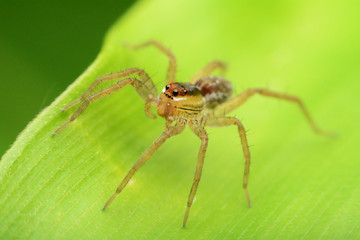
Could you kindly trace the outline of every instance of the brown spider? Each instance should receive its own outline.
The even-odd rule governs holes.
[[[167,72],[166,85],[160,94],[157,93],[154,83],[143,69],[129,68],[119,72],[101,76],[83,93],[81,97],[63,108],[63,112],[82,102],[80,106],[72,115],[69,120],[59,127],[53,134],[54,136],[61,131],[79,116],[91,102],[119,90],[128,84],[132,85],[145,102],[145,114],[151,118],[157,117],[149,111],[151,106],[157,108],[158,115],[166,119],[166,127],[164,131],[135,163],[103,208],[104,211],[124,188],[135,173],[154,153],[167,139],[180,133],[184,130],[186,125],[201,139],[201,145],[199,151],[193,184],[188,198],[187,207],[182,225],[185,227],[201,176],[204,159],[208,143],[208,136],[204,127],[221,127],[233,125],[237,126],[245,159],[245,166],[243,180],[243,187],[248,205],[251,206],[249,194],[247,189],[250,163],[250,153],[245,130],[241,122],[236,117],[226,117],[225,115],[242,105],[252,96],[257,93],[262,95],[290,101],[296,103],[300,108],[315,132],[321,134],[326,134],[317,127],[300,99],[294,96],[256,88],[247,90],[234,97],[230,98],[232,91],[232,85],[224,77],[210,75],[216,68],[224,71],[226,67],[224,63],[217,61],[213,61],[195,74],[188,83],[175,82],[176,66],[176,61],[172,52],[156,41],[150,41],[137,46],[132,46],[133,49],[153,45],[169,57],[170,61]],[[101,83],[116,79],[121,79],[114,84],[99,91],[92,93]],[[138,77],[129,77],[133,75]]]

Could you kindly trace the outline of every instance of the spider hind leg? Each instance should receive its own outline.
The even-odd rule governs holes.
[[[251,160],[248,142],[245,129],[241,122],[237,118],[233,117],[219,117],[217,118],[211,118],[207,120],[206,125],[206,126],[213,127],[221,127],[235,125],[238,127],[238,131],[241,142],[243,152],[245,160],[245,163],[243,179],[243,187],[247,202],[249,207],[251,207],[251,203],[250,198],[247,187],[248,183],[250,168],[250,160]]]
[[[295,96],[282,93],[280,93],[265,89],[254,88],[250,89],[244,91],[238,95],[221,104],[215,108],[213,112],[215,116],[222,116],[229,113],[244,104],[248,99],[256,94],[288,101],[297,104],[300,109],[315,133],[328,137],[334,136],[334,134],[329,132],[324,131],[320,129],[312,118],[306,107],[301,99]]]

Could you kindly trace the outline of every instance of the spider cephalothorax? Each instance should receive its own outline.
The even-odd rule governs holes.
[[[256,93],[261,95],[290,101],[296,103],[300,108],[316,133],[327,134],[319,129],[312,120],[300,99],[290,95],[278,93],[265,89],[259,89],[255,88],[246,90],[233,98],[231,96],[233,90],[231,84],[221,76],[215,76],[211,75],[215,69],[219,69],[224,70],[226,65],[218,61],[212,62],[198,72],[186,83],[175,82],[176,68],[176,63],[175,58],[172,52],[156,41],[151,41],[132,48],[138,48],[150,45],[155,46],[169,57],[170,61],[167,73],[166,85],[160,94],[157,93],[155,85],[144,70],[137,68],[129,68],[119,72],[106,75],[99,77],[83,94],[80,98],[66,106],[63,110],[66,110],[82,102],[81,106],[74,112],[70,119],[58,128],[53,134],[54,136],[61,131],[73,121],[85,110],[89,103],[119,90],[127,85],[131,85],[145,102],[145,113],[150,117],[155,117],[150,110],[151,106],[157,108],[158,114],[166,119],[167,123],[164,131],[135,163],[103,208],[107,208],[109,205],[124,188],[135,173],[154,153],[167,139],[181,133],[184,129],[186,125],[201,139],[201,143],[198,158],[193,184],[188,199],[183,225],[185,227],[197,188],[200,181],[205,154],[208,142],[208,136],[204,127],[220,127],[234,125],[237,127],[241,142],[245,160],[245,164],[243,180],[243,187],[248,205],[250,206],[250,197],[247,189],[250,166],[250,154],[245,130],[242,124],[237,118],[225,116],[240,106]],[[100,83],[114,80],[121,79],[114,84],[94,93],[92,93]]]
[[[162,91],[167,97],[171,99],[175,98],[176,101],[178,101],[185,97],[186,96],[191,96],[196,95],[199,93],[193,84],[176,82],[170,82],[170,83],[166,85]]]
[[[204,99],[201,92],[194,84],[187,83],[169,82],[164,88],[161,93],[159,97],[158,108],[158,114],[163,117],[167,118],[172,117],[187,115],[187,117],[193,117],[200,113],[204,108]]]

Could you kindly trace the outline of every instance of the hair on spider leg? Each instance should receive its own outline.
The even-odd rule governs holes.
[[[160,89],[158,88],[160,85],[161,89],[160,87],[161,90],[163,88],[163,84],[161,83],[156,83],[154,84],[157,89]]]
[[[148,80],[155,79],[153,78],[157,76],[159,72],[154,72],[156,73],[152,73],[151,76],[150,74]],[[157,86],[161,83],[159,81],[158,83],[154,83],[155,86]]]
[[[245,129],[245,133],[248,135],[252,135],[250,134],[248,133],[252,133],[251,130],[252,129]]]
[[[245,132],[247,136],[252,135],[253,132],[252,131],[250,128],[246,128],[244,125],[245,131]],[[240,122],[244,122],[243,119],[244,118],[238,118]]]
[[[249,145],[248,144],[249,148],[255,147],[255,145],[253,144]]]
[[[153,77],[157,74],[155,73],[151,74],[153,75],[147,75],[146,79],[142,81],[144,84],[148,82],[149,80],[152,81]],[[146,68],[142,68],[143,71],[147,73],[147,72]]]

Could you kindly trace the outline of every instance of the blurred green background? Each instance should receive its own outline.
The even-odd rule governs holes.
[[[19,237],[37,239],[61,238],[130,239],[354,239],[360,239],[360,153],[358,145],[360,114],[358,89],[360,89],[360,4],[355,1],[306,0],[302,1],[227,1],[156,0],[152,1],[139,1],[117,21],[106,35],[106,40],[97,59],[73,85],[35,119],[0,163],[0,238]],[[199,141],[189,130],[167,142],[137,174],[121,195],[105,213],[99,210],[135,160],[163,130],[164,122],[160,117],[155,120],[146,118],[143,111],[143,103],[130,87],[101,101],[92,104],[80,118],[60,134],[53,138],[49,134],[70,116],[72,111],[61,113],[60,109],[83,92],[96,77],[127,67],[141,67],[148,72],[161,90],[168,60],[153,48],[135,52],[121,47],[122,40],[139,43],[152,38],[158,39],[173,50],[178,60],[178,79],[183,81],[208,62],[215,59],[226,61],[229,66],[226,76],[233,83],[236,94],[249,87],[261,87],[296,95],[303,99],[315,121],[324,129],[335,131],[339,136],[333,140],[314,135],[296,106],[284,102],[256,96],[232,114],[240,118],[248,131],[252,160],[249,189],[253,202],[252,209],[247,208],[241,187],[243,160],[238,136],[234,127],[208,130],[210,138],[202,180],[191,213],[187,228],[181,228],[185,204],[192,181]],[[33,32],[27,28],[18,32],[16,26],[7,27],[18,38],[13,48],[10,41],[4,41],[20,60],[28,56],[23,62],[8,54],[6,61],[16,64],[3,70],[10,75],[18,74],[25,86],[19,92],[16,81],[1,81],[11,86],[1,92],[9,95],[1,102],[11,110],[3,116],[13,115],[8,122],[16,121],[11,105],[18,99],[9,97],[18,93],[26,99],[16,105],[26,109],[32,107],[34,112],[24,119],[25,113],[17,111],[18,118],[26,123],[82,72],[96,56],[107,28],[112,23],[110,19],[97,34],[97,42],[88,43],[93,33],[91,23],[87,28],[90,33],[83,40],[71,33],[82,32],[69,19],[63,29],[71,32],[51,43],[41,43],[43,36],[36,35],[36,43],[23,46],[25,32]],[[47,6],[54,11],[43,12],[33,31],[47,23],[46,18],[54,19],[47,31],[56,31],[62,19],[60,12],[65,16],[70,6]],[[56,45],[64,45],[65,37],[71,45],[58,64],[48,61],[65,50],[57,50]],[[75,68],[72,75],[58,78],[69,82],[62,84],[51,82],[61,74],[65,63]],[[89,11],[113,11],[115,4],[89,5]],[[87,60],[80,60],[78,49],[81,44],[86,44]],[[79,3],[73,14],[76,19],[86,7]],[[4,13],[11,15],[14,23],[19,20],[10,13],[17,10],[9,10]],[[43,5],[22,5],[25,9]],[[89,20],[94,24],[99,20],[89,16]],[[44,82],[32,84],[42,76]],[[42,93],[29,97],[36,89]],[[27,69],[28,74],[23,74],[19,67]],[[37,103],[29,103],[29,98],[37,99]],[[15,52],[23,47],[24,53]],[[4,19],[11,25],[10,17]],[[34,67],[33,59],[39,59]]]
[[[107,0],[102,2],[94,1],[2,1],[0,8],[0,81],[1,90],[0,99],[0,157],[8,149],[20,132],[43,108],[47,106],[71,83],[78,77],[95,58],[100,50],[105,34],[113,23],[120,16],[133,4],[134,0]]]

